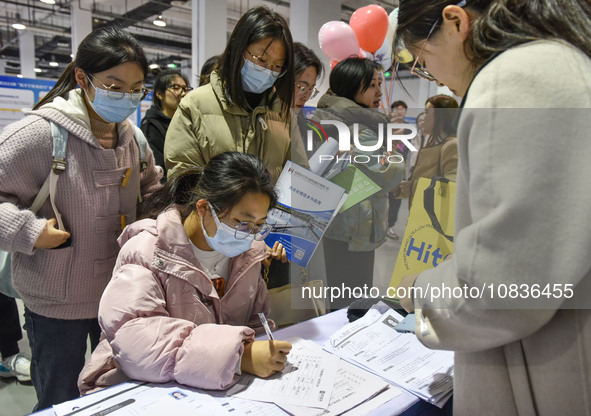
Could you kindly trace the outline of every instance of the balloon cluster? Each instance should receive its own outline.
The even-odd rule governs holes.
[[[370,5],[358,9],[353,13],[348,24],[340,21],[331,21],[324,24],[319,31],[318,37],[320,48],[330,59],[331,68],[344,59],[355,56],[371,59],[377,62],[386,70],[392,66],[394,59],[391,47],[397,22],[397,8],[389,16],[383,7],[378,5]]]

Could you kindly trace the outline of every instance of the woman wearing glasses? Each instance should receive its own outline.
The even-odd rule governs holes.
[[[225,389],[236,381],[243,371],[264,377],[283,370],[291,344],[283,341],[254,341],[254,335],[264,333],[258,312],[269,313],[267,288],[261,276],[260,263],[269,257],[263,240],[271,230],[266,221],[268,209],[276,200],[270,175],[260,159],[253,155],[228,151],[215,157],[203,168],[188,169],[172,176],[165,186],[144,203],[142,210],[147,218],[128,226],[118,241],[122,246],[111,282],[106,289],[100,302],[99,319],[106,338],[99,345],[80,375],[80,391],[84,393],[128,379],[156,382],[174,381],[194,387],[210,389]],[[281,259],[283,250],[278,250],[273,256]]]
[[[153,92],[153,105],[148,110],[141,122],[141,128],[144,133],[153,152],[156,164],[164,168],[166,177],[166,172],[163,153],[166,134],[168,128],[171,120],[181,100],[192,88],[188,86],[187,80],[183,77],[179,71],[173,70],[164,70],[159,73],[154,83]]]
[[[97,317],[100,297],[109,280],[118,252],[116,240],[124,224],[135,221],[138,193],[145,197],[160,187],[161,170],[155,166],[152,152],[148,149],[146,168],[140,172],[140,158],[131,123],[125,119],[135,111],[147,91],[143,86],[148,67],[146,58],[138,41],[126,31],[114,27],[95,30],[80,43],[75,59],[64,72],[54,87],[25,118],[6,127],[0,137],[0,163],[2,174],[0,185],[0,249],[12,252],[12,279],[25,304],[25,324],[32,353],[31,375],[38,399],[37,410],[78,397],[77,379],[84,362],[88,336],[93,348],[97,345],[100,333]],[[53,142],[50,121],[68,132],[66,164],[54,193],[56,206],[61,213],[62,229],[57,229],[51,202],[49,197],[36,215],[29,209],[51,169]]]
[[[170,125],[165,146],[165,164],[172,173],[187,167],[205,166],[212,157],[226,151],[235,151],[254,154],[262,159],[274,179],[277,179],[285,163],[289,160],[308,166],[300,139],[291,141],[292,125],[297,135],[297,130],[290,113],[294,88],[293,44],[288,26],[283,17],[265,7],[257,7],[247,11],[237,23],[215,71],[211,74],[210,83],[193,91],[183,100]]]
[[[407,310],[417,310],[417,337],[430,348],[455,350],[453,414],[544,415],[589,413],[591,390],[591,307],[589,297],[591,282],[591,234],[587,231],[591,220],[589,184],[591,149],[591,116],[591,3],[587,0],[545,0],[447,1],[401,0],[396,35],[415,56],[414,72],[448,86],[464,99],[458,123],[458,166],[456,196],[454,256],[435,268],[404,279],[400,287],[414,286],[413,297],[403,297]],[[429,299],[419,295],[429,284],[459,295],[454,298]]]
[[[306,141],[308,126],[303,114],[301,110],[309,100],[315,98],[319,92],[316,86],[316,82],[322,73],[323,69],[322,63],[314,52],[309,48],[298,42],[294,42],[295,87],[293,106],[296,110],[296,119],[298,123],[301,138],[302,138],[308,160],[317,148],[322,144],[317,134],[313,136],[312,148],[308,150]]]

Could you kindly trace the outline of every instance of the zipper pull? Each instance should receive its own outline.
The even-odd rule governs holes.
[[[261,125],[264,131],[266,131],[268,128],[268,126],[263,117],[259,115],[257,118]]]

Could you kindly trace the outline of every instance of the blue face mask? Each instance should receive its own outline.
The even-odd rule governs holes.
[[[97,88],[88,77],[89,81],[95,90],[94,102],[90,102],[90,96],[88,101],[93,109],[104,121],[112,123],[119,123],[123,121],[136,111],[141,100],[133,100],[128,92],[124,94],[123,98],[116,100],[109,97],[107,90]]]
[[[203,218],[201,218],[201,225],[203,233],[210,248],[228,257],[235,257],[249,250],[254,240],[254,235],[252,234],[243,239],[238,239],[235,237],[236,233],[236,229],[220,221],[210,204],[209,207],[217,227],[216,233],[214,237],[210,237],[205,230],[203,223]]]
[[[241,70],[242,80],[242,84],[245,91],[253,93],[261,93],[272,87],[277,79],[277,77],[273,75],[272,71],[256,64],[245,58],[243,58],[245,62]]]

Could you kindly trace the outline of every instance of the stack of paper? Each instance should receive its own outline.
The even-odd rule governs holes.
[[[178,416],[193,416],[197,415],[218,416],[286,416],[286,412],[273,404],[232,398],[223,397],[224,392],[213,392],[196,389],[174,383],[158,384],[135,382],[127,382],[78,399],[52,406],[56,416],[101,416],[113,414],[119,416],[159,416],[167,414]]]
[[[433,404],[442,407],[451,395],[453,387],[453,352],[447,351],[430,350],[420,343],[414,334],[405,334],[396,332],[395,327],[403,319],[401,315],[390,309],[382,314],[378,310],[370,309],[364,317],[346,326],[333,335],[325,346],[326,350],[335,354],[346,360],[367,370]]]
[[[302,416],[336,416],[347,412],[388,389],[388,383],[367,372],[340,360],[337,356],[327,353],[314,343],[297,338],[288,339],[293,347],[288,356],[289,361],[284,371],[270,378],[262,379],[249,375],[244,376],[239,383],[227,393],[234,398],[239,398],[271,402],[276,404],[291,414]],[[402,393],[399,389],[392,388],[383,396],[389,400]],[[376,400],[374,407],[378,407],[385,400]]]

